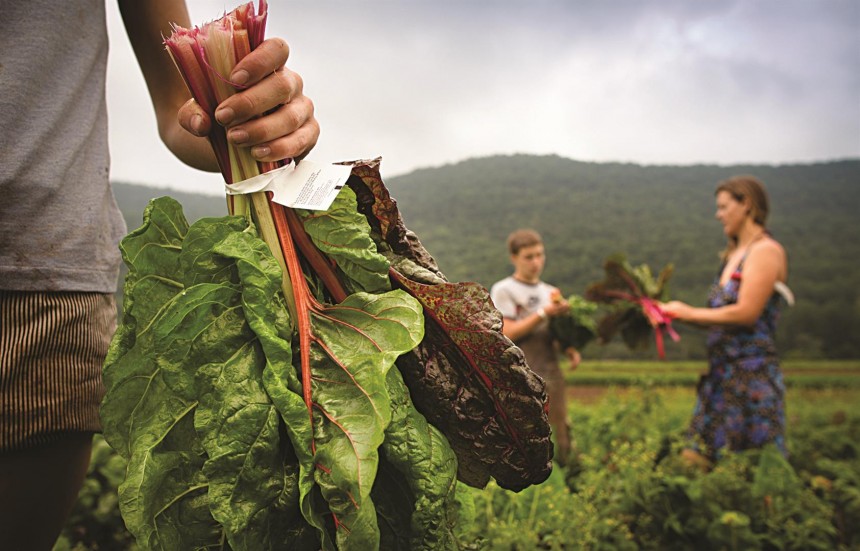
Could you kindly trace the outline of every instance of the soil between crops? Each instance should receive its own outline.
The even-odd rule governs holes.
[[[587,385],[578,386],[568,385],[566,389],[566,395],[568,400],[572,400],[587,404],[592,404],[597,403],[601,399],[608,389],[608,387]]]

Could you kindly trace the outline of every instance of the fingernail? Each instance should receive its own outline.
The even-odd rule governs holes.
[[[243,70],[239,70],[231,75],[231,83],[238,85],[243,85],[247,83],[250,75],[247,71]]]
[[[252,148],[252,153],[254,157],[258,158],[262,158],[267,156],[271,153],[271,149],[267,146],[260,146]]]
[[[221,108],[215,111],[215,116],[216,120],[222,125],[226,125],[233,121],[235,115],[234,111],[230,108]]]
[[[229,138],[231,142],[237,145],[242,144],[248,141],[249,137],[248,133],[246,131],[239,129],[234,129],[229,132]]]
[[[203,119],[201,115],[197,114],[192,116],[190,123],[192,129],[196,135],[201,136],[203,135]]]

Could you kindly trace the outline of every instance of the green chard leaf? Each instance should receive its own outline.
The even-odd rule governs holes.
[[[212,514],[225,529],[232,549],[318,549],[319,537],[302,516],[299,507],[299,462],[292,448],[283,441],[281,415],[265,389],[263,370],[282,370],[293,373],[286,309],[279,294],[281,271],[264,243],[247,232],[234,231],[217,241],[213,250],[216,256],[233,261],[241,284],[241,300],[243,315],[248,321],[243,327],[248,333],[244,341],[235,343],[233,355],[226,362],[205,364],[198,369],[197,378],[200,405],[195,416],[195,424],[208,456],[203,470],[210,483],[209,495]],[[307,426],[300,397],[293,391],[291,397],[293,425]],[[260,304],[268,315],[264,324],[254,306]],[[222,262],[216,261],[201,264],[218,266]]]
[[[114,338],[104,372],[108,391],[101,410],[106,440],[129,462],[120,490],[120,508],[127,526],[143,549],[377,549],[452,549],[458,546],[454,531],[464,510],[455,491],[458,462],[445,436],[414,408],[395,361],[418,346],[424,337],[425,307],[404,290],[390,290],[388,260],[376,251],[369,223],[355,211],[356,198],[348,188],[331,216],[326,213],[302,214],[315,244],[337,263],[347,288],[374,290],[354,293],[337,305],[318,304],[310,310],[310,385],[303,385],[296,337],[281,291],[281,268],[244,217],[204,218],[189,228],[178,203],[168,198],[155,199],[147,209],[143,226],[126,237],[121,246],[129,268],[122,326]],[[333,228],[352,224],[353,230],[341,233]]]
[[[378,253],[376,245],[370,235],[370,228],[365,217],[357,211],[355,193],[346,186],[340,192],[328,211],[294,210],[302,222],[304,229],[318,249],[335,262],[346,277],[341,279],[353,290],[374,293],[384,292],[391,289],[388,277],[389,264],[385,257]]]
[[[382,549],[443,549],[456,547],[456,541],[451,532],[456,520],[453,510],[460,514],[460,508],[454,494],[457,466],[456,459],[445,437],[416,411],[398,370],[388,370],[386,386],[391,397],[392,419],[385,431],[377,473],[371,495],[375,505]],[[387,259],[376,252],[377,245],[371,237],[371,228],[365,217],[357,212],[356,198],[352,189],[344,188],[329,213],[297,211],[304,230],[318,249],[324,252],[328,260],[343,268],[339,278],[346,288],[367,288],[366,284],[356,280],[364,273],[386,274],[388,270]],[[375,284],[384,290],[390,285],[386,277],[384,286]]]
[[[179,273],[178,266],[182,243],[189,226],[178,202],[167,197],[150,203],[144,210],[142,226],[125,237],[119,246],[124,262],[130,269],[124,284],[123,314],[107,355],[106,366],[110,366],[130,350],[136,338],[137,328],[147,326],[163,305],[183,288],[181,281],[163,276],[169,273],[173,278]],[[122,447],[125,451],[124,456],[128,457],[127,442],[114,441],[111,446],[115,448]],[[112,370],[106,367],[104,376],[108,386],[113,375]],[[139,303],[135,301],[136,296],[146,297]]]
[[[457,464],[456,457],[444,436],[414,408],[400,371],[393,369],[388,372],[387,385],[391,396],[392,420],[385,432],[385,438],[381,450],[386,468],[380,468],[388,474],[374,488],[379,516],[386,514],[388,530],[384,533],[389,544],[381,546],[386,549],[425,550],[431,551],[456,548],[457,544],[453,531],[458,522],[458,510],[455,494],[457,483]],[[409,531],[403,530],[406,525],[410,527]]]
[[[195,312],[188,304],[201,305],[210,311],[230,302],[230,287],[219,293],[210,286],[201,286],[189,293],[178,284],[179,244],[188,226],[177,203],[167,198],[150,203],[142,227],[123,240],[123,253],[130,267],[123,320],[129,322],[128,330],[115,336],[105,367],[105,380],[108,390],[101,409],[105,438],[128,462],[126,477],[119,489],[120,507],[127,526],[142,547],[149,549],[183,548],[217,544],[222,538],[221,530],[209,513],[206,480],[202,474],[203,452],[193,427],[193,412],[197,405],[193,395],[194,377],[155,352],[169,347],[163,340],[186,337],[188,330],[173,335],[167,326],[174,327],[182,322],[181,312]]]
[[[597,336],[598,328],[597,322],[593,316],[597,309],[598,305],[578,295],[573,294],[567,300],[570,306],[570,314],[550,317],[549,327],[553,336],[559,343],[562,350],[572,346],[579,351]]]
[[[288,442],[281,438],[281,416],[262,388],[262,370],[269,367],[257,337],[245,320],[247,300],[272,304],[271,281],[277,291],[281,274],[265,245],[246,231],[248,222],[238,216],[200,221],[189,229],[180,256],[160,274],[189,285],[167,301],[135,339],[128,351],[106,366],[106,373],[117,374],[109,383],[102,413],[107,441],[128,441],[129,465],[126,478],[120,488],[121,508],[127,525],[143,548],[166,549],[224,546],[226,538],[232,549],[318,549],[318,537],[301,517],[298,505],[298,463]],[[131,285],[137,304],[156,305]],[[284,307],[280,311],[280,327],[287,327]],[[130,278],[136,278],[136,264],[130,264]],[[291,372],[289,341],[285,363]],[[150,227],[149,235],[167,234]],[[246,255],[242,262],[226,261]]]
[[[337,306],[330,306],[311,314],[314,337],[311,349],[314,443],[313,456],[313,477],[333,519],[338,549],[365,549],[377,547],[379,535],[371,493],[378,466],[378,450],[391,419],[390,400],[385,382],[387,374],[397,357],[415,347],[423,336],[423,318],[420,305],[401,290],[379,295],[356,293]],[[312,496],[303,495],[303,507],[306,519],[313,510],[319,517],[320,505]]]

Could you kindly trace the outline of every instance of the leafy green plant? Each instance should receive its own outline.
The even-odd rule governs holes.
[[[112,342],[105,365],[106,394],[101,411],[106,439],[128,464],[118,490],[120,508],[127,526],[143,548],[320,549],[448,549],[457,547],[456,524],[468,509],[457,496],[458,479],[482,488],[491,478],[514,491],[545,480],[552,467],[544,382],[527,368],[522,352],[501,333],[501,318],[481,285],[449,283],[417,240],[409,233],[380,178],[377,161],[353,163],[349,186],[339,190],[333,208],[318,213],[282,207],[265,191],[230,196],[228,217],[201,219],[190,227],[178,203],[165,197],[151,202],[144,213],[144,225],[124,238],[120,246],[126,265],[122,322]],[[225,77],[263,40],[268,3],[260,0],[259,15],[250,2],[199,28],[176,28],[165,44],[196,101],[209,113],[237,90]],[[277,168],[281,163],[257,163],[247,149],[228,144],[220,127],[209,136],[227,186]],[[440,399],[415,406],[409,392]],[[396,360],[410,354],[396,369]]]
[[[658,301],[666,299],[666,285],[673,271],[672,264],[665,266],[655,279],[648,265],[631,266],[623,254],[617,253],[606,259],[603,264],[605,278],[588,286],[584,295],[589,300],[610,305],[611,310],[603,316],[598,325],[598,334],[602,342],[607,343],[619,332],[625,344],[632,349],[639,349],[647,347],[653,335],[659,357],[665,358],[663,339],[664,333],[676,341],[680,338],[672,327],[670,317],[666,315],[658,305]]]
[[[549,325],[552,335],[559,343],[562,350],[571,347],[581,350],[597,336],[597,322],[594,317],[599,305],[575,294],[568,297],[567,301],[571,308],[567,315],[553,316],[550,320]]]
[[[460,549],[734,549],[831,549],[846,551],[860,547],[860,465],[854,455],[860,436],[860,419],[854,406],[857,392],[850,389],[830,390],[789,390],[788,461],[772,449],[730,454],[707,474],[684,466],[678,454],[694,396],[689,388],[610,388],[602,401],[588,406],[574,399],[570,418],[580,456],[577,474],[557,468],[545,483],[514,493],[491,481],[484,490],[458,486],[455,503],[459,518],[474,519],[455,525],[454,536]],[[87,484],[56,549],[136,549],[134,542],[119,516],[116,487],[122,479],[125,461],[97,437]],[[406,502],[381,501],[376,504],[390,527],[405,525]],[[376,484],[404,487],[404,479],[383,464]]]
[[[478,513],[469,540],[488,549],[642,549],[665,550],[706,549],[848,549],[856,547],[855,530],[843,511],[856,513],[851,461],[830,460],[830,479],[821,474],[807,475],[772,448],[729,454],[707,473],[685,465],[679,453],[684,444],[681,432],[692,405],[670,399],[678,392],[652,389],[641,392],[624,392],[625,400],[613,396],[587,409],[573,405],[572,425],[581,456],[579,472],[574,475],[557,472],[544,484],[515,495],[492,486],[475,497]],[[790,442],[809,434],[816,419],[812,416],[808,425],[804,417],[796,418],[797,434]],[[798,451],[807,448],[805,443],[797,442]]]
[[[334,538],[340,522],[360,547],[381,538],[372,502],[393,498],[399,487],[373,487],[374,474],[383,460],[406,479],[413,505],[426,498],[435,506],[418,508],[414,523],[422,525],[421,515],[436,515],[429,523],[435,530],[413,535],[429,542],[445,537],[453,524],[456,463],[443,437],[413,412],[397,370],[391,370],[395,358],[421,341],[423,325],[420,305],[400,290],[376,295],[356,293],[337,306],[325,307],[314,313],[316,340],[310,352],[316,357],[313,421],[323,432],[310,433],[310,420],[292,360],[293,349],[286,309],[280,299],[281,272],[263,243],[249,231],[245,218],[204,219],[187,228],[177,202],[164,199],[155,201],[146,212],[144,226],[123,241],[123,253],[129,266],[124,321],[112,344],[104,375],[109,390],[102,408],[106,440],[128,461],[127,475],[119,488],[120,504],[128,528],[143,547],[185,548],[228,540],[233,548],[254,548],[261,544],[318,547],[320,535]],[[411,465],[421,461],[435,476],[420,485]],[[414,446],[395,446],[399,438],[408,438]],[[391,418],[410,419],[392,427]]]
[[[422,260],[429,256],[408,234],[395,208],[373,216],[374,230],[361,212],[353,186],[375,201],[386,192],[374,167],[366,177],[352,179],[327,212],[271,210],[280,227],[290,227],[280,240],[289,275],[285,281],[278,262],[246,216],[201,219],[189,228],[178,203],[166,197],[153,201],[144,213],[144,225],[123,240],[121,247],[128,268],[122,324],[116,334],[104,369],[108,392],[102,407],[106,438],[128,462],[127,476],[119,489],[120,506],[129,529],[143,547],[207,545],[226,540],[235,549],[288,542],[296,548],[451,548],[460,513],[456,479],[481,488],[491,478],[513,491],[544,480],[552,467],[543,382],[526,367],[522,352],[501,334],[501,319],[482,286],[448,282]]]

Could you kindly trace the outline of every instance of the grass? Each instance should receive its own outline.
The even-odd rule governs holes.
[[[575,420],[578,411],[585,410],[593,411],[610,403],[643,403],[649,395],[658,395],[661,403],[661,417],[667,420],[668,425],[677,425],[678,430],[683,426],[677,422],[686,423],[695,403],[696,396],[694,389],[678,386],[664,386],[647,387],[643,386],[609,385],[603,392],[599,400],[578,398],[576,392],[572,393],[568,401]],[[790,431],[793,420],[804,419],[827,419],[846,411],[860,415],[860,391],[854,388],[840,388],[836,387],[823,389],[796,387],[788,387],[786,394],[786,413]]]
[[[706,371],[707,365],[705,361],[612,361],[608,360],[592,361],[585,360],[574,372],[563,364],[567,385],[612,386],[695,386],[700,375]],[[789,360],[781,362],[786,385],[790,387],[823,389],[830,388],[847,388],[860,389],[860,360]]]

